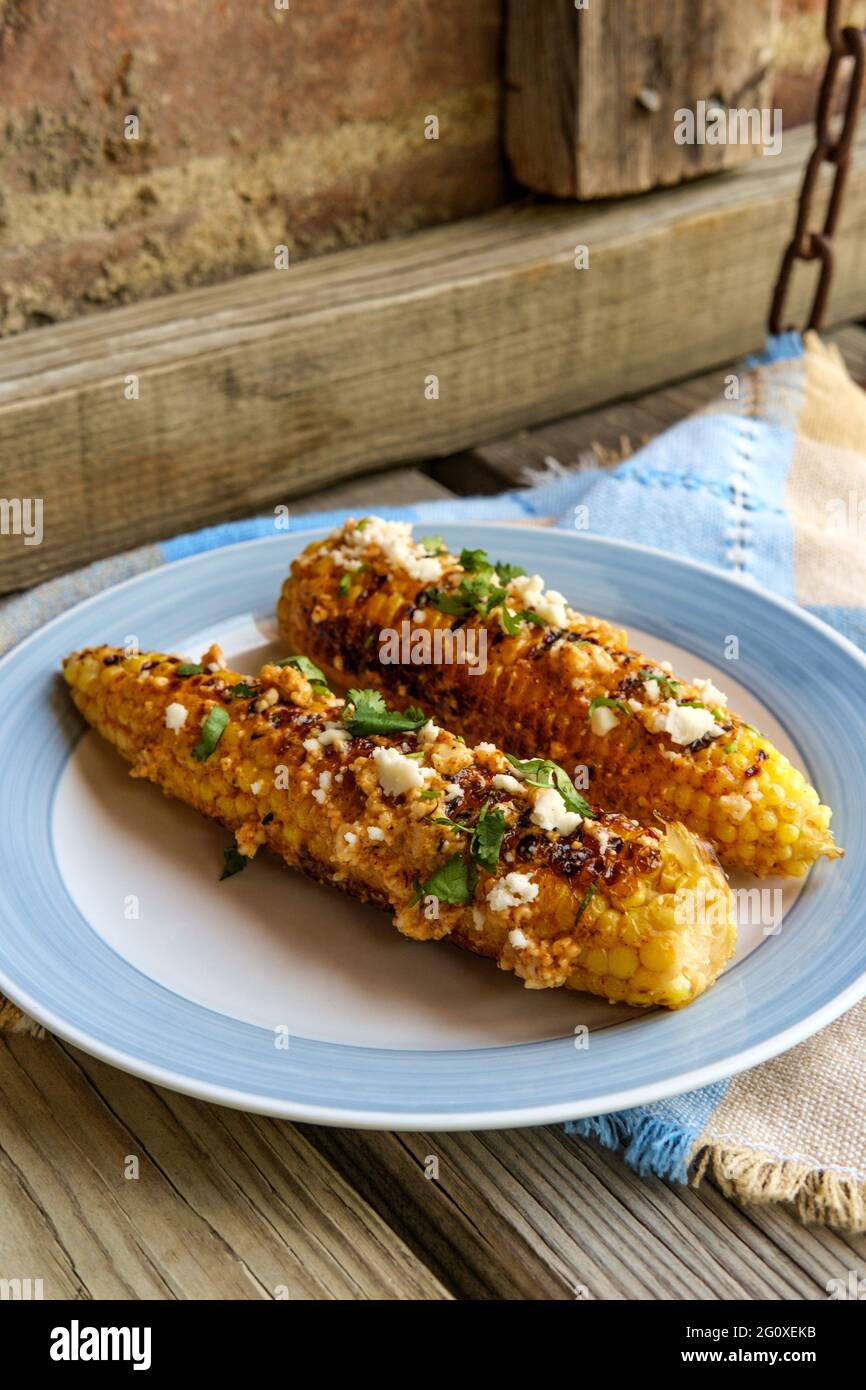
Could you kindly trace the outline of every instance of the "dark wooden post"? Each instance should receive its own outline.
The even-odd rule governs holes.
[[[706,103],[705,110],[767,108],[771,105],[769,71],[778,0],[582,0],[507,0],[506,75],[506,148],[516,178],[531,189],[559,197],[602,198],[637,192],[730,167],[752,156],[757,146],[746,143],[677,143],[674,138],[676,110]]]

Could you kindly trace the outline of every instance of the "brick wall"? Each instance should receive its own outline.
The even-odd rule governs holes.
[[[286,244],[292,256],[306,256],[478,212],[501,202],[505,184],[499,144],[500,0],[289,0],[287,11],[272,0],[0,0],[0,332],[4,333],[272,265],[275,245]],[[439,119],[439,140],[425,139],[425,117]],[[124,138],[129,116],[138,117],[139,139]]]

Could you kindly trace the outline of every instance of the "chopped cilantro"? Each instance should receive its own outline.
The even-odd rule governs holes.
[[[319,682],[327,687],[326,676],[310,659],[303,655],[293,655],[276,663],[280,667],[292,666],[296,669],[311,682]]]
[[[438,535],[421,538],[419,542],[428,555],[435,556],[445,553],[445,547],[443,537]]]
[[[341,596],[345,596],[347,594],[351,584],[352,577],[350,572],[345,572],[341,578],[338,585],[338,592]]]
[[[586,818],[595,818],[591,806],[579,793],[565,770],[551,760],[537,758],[530,760],[522,761],[506,753],[509,763],[520,772],[529,785],[544,788],[553,786],[559,793],[567,809]]]
[[[419,798],[430,800],[438,798],[439,792],[432,789],[427,789],[419,792]]]
[[[723,746],[723,750],[726,754],[730,754],[734,752],[736,748],[736,743],[737,742],[733,741]]]
[[[220,876],[220,881],[230,877],[242,871],[246,866],[247,861],[245,857],[241,855],[235,846],[231,846],[224,849],[223,854],[223,870]]]
[[[235,698],[242,698],[247,699],[255,697],[260,692],[242,681],[231,687],[229,694]]]
[[[581,901],[578,907],[574,923],[574,926],[577,926],[586,909],[599,888],[599,883],[595,882],[588,888]]]
[[[199,675],[204,673],[204,669],[203,665],[195,663],[181,663],[176,669],[177,676],[186,676]]]
[[[426,714],[412,706],[403,714],[387,709],[381,693],[375,690],[350,689],[342,713],[342,722],[355,738],[378,734],[391,734],[416,731],[427,721]]]
[[[364,529],[370,522],[372,518],[368,516],[360,519],[356,524],[355,529],[356,531],[360,531]]]
[[[506,633],[511,636],[518,635],[523,623],[528,621],[538,626],[544,626],[544,620],[536,613],[526,610],[522,610],[515,613],[508,609],[507,605],[503,602],[501,610],[501,617],[502,625]]]
[[[507,584],[515,578],[525,576],[526,572],[522,567],[513,565],[503,562],[494,562],[494,569],[502,583]]]
[[[460,566],[468,573],[484,575],[495,572],[501,584],[507,584],[513,579],[525,575],[526,571],[521,567],[498,561],[490,561],[485,550],[464,548],[460,555]]]
[[[192,756],[198,761],[203,762],[213,753],[229,721],[228,713],[223,706],[215,706],[210,710],[202,727],[200,739],[192,751]]]
[[[590,717],[595,710],[600,707],[614,708],[619,710],[628,716],[632,713],[623,701],[611,697],[601,696],[593,698],[590,702],[588,710],[588,717]]]
[[[502,841],[506,832],[507,824],[503,811],[497,807],[491,810],[488,803],[485,803],[474,826],[446,817],[431,817],[433,823],[444,825],[469,835],[469,848],[472,861],[493,872],[498,864]]]
[[[418,884],[408,906],[414,905],[424,897],[430,895],[447,904],[462,905],[471,902],[474,895],[476,880],[474,868],[471,864],[467,864],[462,855],[458,853],[452,856],[432,874],[424,884]]]
[[[681,686],[681,682],[666,676],[650,667],[643,667],[638,674],[645,681],[654,680],[658,685],[662,694],[667,698],[675,698]]]
[[[459,561],[461,566],[466,572],[479,574],[492,572],[494,565],[488,560],[486,551],[482,549],[472,549],[464,548],[460,554]]]

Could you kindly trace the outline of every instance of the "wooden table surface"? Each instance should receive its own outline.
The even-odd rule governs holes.
[[[54,1039],[3,1035],[0,1049],[0,1277],[42,1278],[46,1298],[635,1299],[824,1299],[828,1282],[866,1264],[866,1239],[803,1226],[789,1210],[775,1204],[741,1208],[706,1182],[697,1190],[639,1178],[615,1155],[553,1127],[464,1134],[391,1134],[294,1125],[198,1102],[127,1076]],[[353,504],[366,508],[475,491],[496,492],[553,456],[564,467],[585,466],[594,445],[612,451],[650,436],[720,392],[722,368],[699,379],[536,430],[421,469],[402,469],[345,484],[299,501],[297,510]],[[857,380],[866,379],[866,329],[848,327],[834,334]],[[438,1158],[438,1178],[426,1177],[430,1157]]]

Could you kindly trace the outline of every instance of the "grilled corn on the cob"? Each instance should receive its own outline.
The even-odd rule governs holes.
[[[563,985],[634,1004],[682,1007],[712,983],[730,956],[735,938],[729,888],[712,852],[678,823],[647,829],[621,815],[568,811],[580,801],[571,783],[548,764],[517,769],[488,743],[472,749],[412,711],[401,717],[388,712],[377,692],[355,692],[347,704],[321,687],[311,666],[265,666],[254,680],[226,669],[219,648],[212,648],[196,667],[156,652],[130,656],[107,645],[69,655],[63,667],[74,700],[84,717],[132,763],[132,775],[146,779],[231,829],[241,856],[250,857],[265,844],[289,865],[394,913],[395,926],[419,940],[449,938],[469,950],[492,958],[535,988]]]
[[[714,845],[723,863],[756,873],[802,876],[818,856],[839,856],[829,826],[831,812],[799,771],[765,737],[735,714],[712,682],[676,679],[670,669],[629,648],[626,632],[570,609],[562,595],[545,589],[541,579],[488,560],[481,550],[451,556],[437,538],[414,542],[409,525],[366,518],[346,525],[297,556],[277,605],[281,628],[292,649],[308,652],[334,681],[362,680],[415,700],[430,714],[471,740],[488,737],[523,757],[542,752],[571,769],[576,764],[586,767],[591,799],[646,821],[654,813],[680,820]]]

